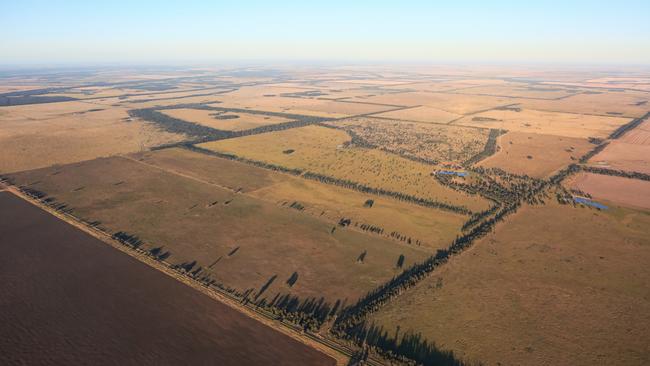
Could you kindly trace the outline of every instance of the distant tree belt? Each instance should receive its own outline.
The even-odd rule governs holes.
[[[219,107],[198,103],[189,103],[185,104],[181,104],[161,107],[156,107],[157,110],[176,109],[194,109],[214,111],[219,111],[233,113],[240,113],[264,115],[274,117],[279,117],[299,121],[309,121],[312,123],[322,122],[332,120],[332,118],[321,117],[296,114],[279,112],[263,111],[240,108],[235,108]]]
[[[579,159],[579,162],[584,164],[585,163],[594,156],[606,148],[609,143],[610,142],[605,142],[595,147],[595,148],[588,152]]]
[[[642,180],[646,181],[650,181],[650,175],[648,174],[637,172],[630,172],[619,170],[604,168],[597,167],[583,166],[582,170],[587,172],[604,175],[617,176],[626,178]]]
[[[129,115],[134,118],[138,118],[158,124],[161,127],[168,132],[183,134],[195,137],[213,139],[222,139],[232,137],[232,132],[219,130],[198,124],[189,122],[169,116],[156,110],[156,108],[148,108],[144,109],[128,110]]]
[[[0,107],[4,106],[8,106],[27,105],[34,104],[51,103],[77,100],[79,99],[65,96],[34,96],[26,95],[24,96],[0,96]]]
[[[470,166],[496,153],[498,148],[497,143],[497,138],[508,131],[500,129],[490,129],[490,131],[484,149],[479,153],[467,160],[462,164],[465,166]]]
[[[4,93],[0,93],[0,106],[9,106],[61,102],[65,101],[78,100],[77,98],[62,96],[47,96],[46,94],[65,92],[72,88],[67,87],[58,87],[54,88],[46,88],[27,90],[16,91]]]
[[[0,97],[18,97],[37,96],[47,94],[64,92],[72,89],[68,87],[58,87],[56,88],[46,88],[27,90],[16,91],[4,93],[0,93]]]
[[[635,128],[640,124],[646,119],[650,117],[650,112],[649,112],[644,115],[644,116],[634,119],[630,122],[626,124],[621,126],[611,133],[609,137],[611,139],[615,139],[619,138],[625,134],[626,132]]]
[[[387,196],[411,203],[417,204],[422,206],[436,208],[463,214],[473,214],[470,210],[464,207],[447,204],[442,202],[434,201],[414,196],[399,192],[391,191],[379,188],[374,188],[355,182],[343,179],[336,178],[316,173],[306,172],[301,177],[318,181],[324,183],[340,186],[347,188],[356,190],[361,192]]]
[[[149,122],[156,123],[168,132],[185,134],[197,138],[191,143],[200,143],[272,132],[301,127],[321,122],[326,119],[319,117],[313,117],[297,115],[256,111],[241,109],[222,108],[210,107],[206,108],[206,106],[190,104],[170,107],[160,107],[130,110],[128,113],[132,117],[142,119]],[[299,120],[261,126],[250,129],[239,131],[229,131],[217,129],[172,117],[161,112],[161,110],[183,108],[197,108],[197,105],[202,107],[198,109],[204,109],[276,116],[287,118],[299,117]],[[178,144],[171,144],[163,147],[167,147],[178,146]]]
[[[238,88],[231,88],[226,90],[216,91],[211,91],[207,93],[195,94],[191,94],[182,96],[164,97],[157,98],[141,99],[137,100],[138,103],[142,103],[147,102],[165,100],[175,100],[180,99],[197,97],[206,96],[212,96],[232,92],[238,90]],[[125,94],[118,97],[123,97],[137,96],[142,95],[142,92],[137,94]],[[189,91],[194,91],[214,89],[216,86],[215,87],[201,88],[191,90]],[[159,94],[167,94],[171,92],[160,92]],[[90,98],[93,99],[99,99],[97,98]]]

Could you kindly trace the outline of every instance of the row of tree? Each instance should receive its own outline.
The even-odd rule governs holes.
[[[306,172],[301,176],[305,178],[318,181],[322,183],[340,186],[350,189],[356,190],[365,193],[386,196],[422,206],[441,209],[462,214],[471,214],[472,212],[467,208],[460,206],[456,206],[441,202],[426,199],[399,192],[387,190],[380,188],[374,188],[352,181],[328,176],[316,173]]]
[[[506,130],[498,129],[490,129],[486,143],[483,150],[469,159],[462,163],[462,166],[469,167],[490,156],[495,154],[498,150],[497,138],[507,132]]]
[[[621,126],[611,133],[609,137],[611,139],[615,139],[619,138],[625,134],[626,132],[635,128],[642,123],[642,122],[650,117],[650,112],[649,112],[644,115],[644,116],[634,119],[630,122],[626,124]]]
[[[365,323],[353,330],[355,339],[360,339],[365,351],[369,346],[376,350],[386,358],[409,364],[414,360],[418,365],[431,366],[461,366],[466,364],[461,360],[456,358],[452,351],[441,350],[435,344],[424,339],[421,334],[417,333],[408,332],[402,335],[399,334],[399,328],[394,334],[390,334],[380,326],[372,325],[367,326]],[[368,353],[366,350],[365,354],[367,358]]]
[[[650,181],[650,174],[647,174],[639,172],[631,172],[619,170],[598,167],[584,166],[583,165],[582,170],[588,172],[598,174],[614,176],[622,177],[631,179],[635,179],[647,181]]]

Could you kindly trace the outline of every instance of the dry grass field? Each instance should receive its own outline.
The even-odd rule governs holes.
[[[459,114],[447,112],[447,111],[429,106],[416,106],[407,109],[403,109],[390,112],[376,114],[377,117],[408,121],[412,121],[436,124],[446,124],[463,116]]]
[[[619,170],[641,172],[641,173],[650,174],[650,145],[642,144],[633,144],[617,140],[612,142],[602,151],[588,161],[592,165],[611,168]]]
[[[450,162],[461,163],[468,160],[483,151],[488,138],[489,130],[483,129],[435,125],[366,118],[357,118],[333,122],[329,124],[353,133],[365,142],[385,150],[414,158],[437,162]]]
[[[467,216],[423,207],[384,197],[380,197],[313,181],[252,166],[243,163],[180,149],[167,149],[154,152],[136,155],[138,159],[169,171],[175,172],[216,184],[241,193],[270,202],[289,210],[294,210],[291,206],[294,202],[300,204],[300,212],[311,215],[334,225],[345,218],[351,219],[351,225],[345,229],[367,232],[358,226],[365,224],[383,229],[382,237],[403,241],[392,234],[394,232],[411,239],[413,246],[418,240],[420,248],[432,250],[446,248],[458,233]],[[370,199],[374,201],[371,208],[364,204]]]
[[[617,128],[626,123],[630,122],[630,118],[600,116],[568,113],[550,112],[514,107],[505,109],[492,110],[464,117],[453,124],[489,128],[495,128],[521,132],[556,135],[577,138],[598,137],[602,138],[606,137]]]
[[[309,126],[289,130],[205,143],[199,146],[207,149],[295,169],[300,169],[341,179],[354,181],[375,188],[380,188],[459,206],[467,207],[471,210],[481,210],[488,208],[488,202],[476,196],[471,196],[440,185],[430,176],[433,170],[430,165],[416,162],[378,150],[343,146],[351,140],[346,132],[318,126]]]
[[[279,112],[299,114],[322,117],[339,118],[354,115],[372,112],[389,108],[369,105],[345,103],[327,100],[320,100],[304,98],[295,98],[272,96],[247,99],[242,99],[232,96],[224,96],[219,99],[221,107],[237,108],[248,109],[271,112]]]
[[[620,138],[611,142],[605,149],[590,159],[589,163],[596,166],[602,166],[620,170],[650,174],[650,121],[646,120],[634,129],[628,131]]]
[[[523,108],[545,111],[572,113],[588,115],[591,114],[605,116],[621,116],[631,118],[639,117],[645,114],[649,109],[650,97],[649,93],[629,92],[622,92],[602,90],[596,92],[590,91],[579,94],[560,100],[521,100],[520,103]]]
[[[650,119],[643,122],[638,126],[632,130],[627,131],[619,140],[623,142],[632,144],[650,146]]]
[[[619,205],[641,209],[650,209],[650,182],[642,180],[632,179],[622,177],[589,173],[583,172],[571,178],[567,185],[571,188],[575,188],[590,195],[599,201],[604,200]]]
[[[517,132],[511,131],[497,138],[498,144],[498,152],[478,164],[484,167],[497,167],[516,174],[527,175],[537,178],[544,178],[569,165],[577,162],[579,158],[595,147],[585,139],[531,133]]]
[[[267,125],[292,121],[290,119],[274,116],[269,116],[257,114],[243,113],[229,113],[207,110],[182,108],[180,109],[168,109],[161,112],[167,115],[186,121],[221,130],[236,131],[244,130]]]
[[[203,275],[208,275],[227,286],[242,292],[252,288],[256,296],[265,284],[276,275],[275,280],[259,298],[272,298],[277,294],[291,293],[304,299],[324,297],[331,305],[337,300],[351,302],[396,274],[398,256],[405,255],[405,267],[428,256],[427,252],[414,246],[363,234],[353,230],[338,229],[332,232],[334,225],[294,210],[281,208],[275,204],[234,192],[211,183],[173,173],[123,157],[114,157],[19,173],[10,176],[17,183],[44,192],[72,209],[73,214],[90,222],[99,221],[104,228],[113,233],[122,231],[138,237],[147,243],[146,248],[160,247],[171,252],[170,262],[177,264],[196,262],[191,270],[201,269]],[[291,287],[286,283],[295,271],[299,280]],[[365,260],[357,260],[365,252]]]
[[[0,108],[0,172],[4,173],[49,166],[55,164],[63,164],[91,159],[98,157],[139,151],[163,144],[182,140],[184,136],[161,131],[151,124],[129,120],[125,109],[104,106],[80,102],[65,102]]]
[[[479,241],[473,249],[451,262],[388,304],[371,318],[392,334],[399,327],[400,332],[412,331],[419,332],[442,348],[452,350],[459,356],[491,365],[641,365],[650,362],[647,339],[650,320],[650,266],[650,217],[648,213],[613,207],[606,211],[553,204],[540,207],[525,207],[496,228],[496,232]]]
[[[435,108],[451,114],[464,115],[470,113],[475,113],[483,110],[487,110],[501,106],[508,105],[513,103],[509,98],[486,96],[468,95],[425,92],[406,92],[395,94],[386,94],[364,99],[364,101],[378,103],[395,104],[409,106],[425,106]],[[406,113],[403,119],[412,119]]]

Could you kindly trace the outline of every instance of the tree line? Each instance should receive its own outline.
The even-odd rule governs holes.
[[[631,179],[635,179],[647,181],[650,181],[650,174],[647,174],[639,172],[631,172],[619,170],[598,167],[584,166],[581,169],[584,171],[597,174],[615,176],[627,178]]]
[[[619,138],[625,134],[627,132],[635,128],[639,125],[646,119],[650,117],[650,112],[647,112],[646,114],[641,117],[633,119],[632,121],[619,127],[613,132],[609,135],[610,140],[611,139],[615,139]]]
[[[398,332],[393,335],[390,334],[380,326],[372,325],[368,326],[364,325],[354,329],[355,334],[355,338],[362,340],[362,344],[373,347],[373,349],[378,350],[381,355],[389,359],[407,363],[414,361],[419,365],[430,366],[462,366],[467,364],[461,360],[456,358],[452,351],[441,350],[435,344],[424,339],[421,334],[417,333],[408,332],[400,336]]]
[[[469,159],[462,163],[463,166],[468,167],[496,153],[498,149],[497,138],[507,132],[506,130],[498,129],[490,129],[486,143],[483,150]]]
[[[336,178],[316,173],[306,172],[301,176],[304,178],[318,181],[322,183],[340,186],[346,188],[356,190],[365,193],[391,197],[403,201],[416,204],[422,206],[441,209],[449,211],[468,215],[472,213],[469,209],[461,206],[456,206],[441,202],[426,199],[399,192],[387,190],[380,188],[375,188],[367,186],[363,184],[344,179]]]

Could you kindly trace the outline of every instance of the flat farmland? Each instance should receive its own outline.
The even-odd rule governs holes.
[[[398,273],[397,262],[401,254],[405,256],[405,266],[427,257],[427,250],[350,230],[332,230],[334,225],[298,211],[279,207],[275,204],[234,192],[211,183],[170,172],[123,157],[114,157],[19,173],[10,176],[16,183],[46,193],[72,210],[73,214],[90,222],[96,221],[110,233],[125,232],[143,240],[145,249],[160,247],[171,254],[167,262],[183,265],[240,292],[252,290],[259,299],[289,293],[302,299],[323,297],[332,305],[337,299],[352,301]],[[298,278],[292,286],[286,283],[295,271]]]
[[[178,109],[168,109],[161,112],[172,117],[220,130],[237,131],[249,129],[267,125],[288,122],[292,120],[281,117],[247,113],[227,113],[216,111],[184,108]]]
[[[585,139],[511,131],[497,138],[498,146],[498,152],[480,162],[479,166],[500,168],[511,173],[526,175],[537,178],[544,178],[569,165],[577,162],[585,154],[595,147]]]
[[[463,116],[462,115],[448,112],[444,110],[428,106],[417,106],[411,108],[398,110],[384,113],[380,113],[375,116],[379,117],[399,120],[414,121],[425,123],[440,124],[446,124]]]
[[[650,363],[650,353],[647,346],[648,328],[650,321],[650,269],[647,264],[650,259],[650,215],[644,212],[612,207],[607,211],[558,205],[554,202],[540,207],[525,207],[496,227],[496,231],[476,243],[473,248],[437,271],[375,313],[371,318],[392,335],[399,326],[401,335],[408,331],[419,332],[442,349],[452,350],[458,356],[490,365],[504,364],[552,365],[640,365]]]
[[[610,167],[614,169],[650,174],[650,121],[646,120],[635,128],[626,132],[619,138],[609,143],[607,147],[590,159],[589,163],[593,165]]]
[[[390,198],[380,197],[313,181],[252,166],[239,162],[181,149],[167,149],[134,156],[138,159],[169,171],[176,172],[213,183],[275,204],[288,210],[297,210],[329,222],[334,226],[342,219],[351,219],[351,224],[346,229],[338,226],[337,230],[352,230],[365,231],[360,225],[367,225],[383,229],[380,237],[391,238],[400,242],[411,240],[412,244],[431,251],[446,248],[460,231],[461,226],[468,217],[464,215],[424,207],[407,203]],[[367,200],[373,200],[371,208],[365,204]]]
[[[223,103],[218,106],[236,108],[241,108],[272,112],[281,112],[333,118],[346,117],[362,114],[373,113],[394,109],[396,107],[359,103],[354,103],[322,99],[293,97],[273,96],[265,96],[253,98],[240,98],[234,95],[227,95],[225,94],[218,99]]]
[[[463,115],[514,103],[508,98],[498,97],[454,94],[427,92],[402,92],[404,93],[386,94],[364,99],[366,101],[378,103],[395,104],[409,106],[425,106],[435,108],[451,114]],[[405,116],[404,119],[412,119]],[[417,111],[413,113],[421,113]]]
[[[534,86],[518,84],[512,84],[508,85],[500,85],[480,86],[467,88],[456,91],[456,93],[471,95],[485,95],[514,98],[535,99],[554,99],[567,97],[577,93],[580,91],[573,89],[567,89],[559,87],[543,86]]]
[[[434,162],[452,162],[461,163],[470,159],[483,151],[488,140],[489,130],[484,129],[436,125],[367,118],[355,118],[340,121],[330,122],[329,125],[338,127],[353,133],[365,142],[391,152],[418,159],[423,159]]]
[[[617,128],[631,121],[630,118],[584,115],[570,113],[548,112],[514,107],[505,109],[492,110],[464,117],[453,124],[489,128],[496,128],[529,133],[546,134],[578,138],[596,137],[605,138]]]
[[[385,86],[385,90],[396,89],[398,90],[403,89],[410,89],[419,92],[442,92],[455,91],[477,87],[496,85],[500,85],[505,83],[504,81],[492,79],[462,78],[457,79],[457,78],[450,76],[442,76],[436,79],[439,80],[424,81],[418,80],[408,85]]]
[[[622,142],[625,140],[614,140],[602,151],[589,160],[590,165],[609,167],[618,170],[631,171],[650,174],[650,145]]]
[[[618,205],[643,209],[650,209],[650,182],[646,181],[622,177],[605,175],[583,172],[571,178],[567,185],[572,188],[575,188],[590,195],[595,199],[608,201]]]
[[[486,209],[489,205],[487,201],[477,196],[471,196],[440,185],[430,176],[434,169],[429,165],[413,161],[379,150],[343,146],[351,140],[345,131],[317,126],[308,126],[294,129],[205,143],[198,146],[203,148],[293,169],[299,169],[340,179],[354,181],[375,188],[379,188],[458,206],[466,207],[472,210]]]
[[[130,365],[156,364],[283,365],[335,365],[335,360],[169,277],[7,192],[0,192],[0,247],[3,252],[0,269],[0,362],[4,365],[22,364],[37,365],[111,364]]]
[[[185,136],[161,131],[153,125],[139,121],[130,121],[126,109],[79,102],[64,102],[6,107],[0,108],[0,157],[0,172],[4,173],[43,167],[55,164],[63,164],[117,154],[133,152],[159,145],[183,140]]]
[[[620,141],[631,144],[650,146],[650,119],[643,122],[635,128],[626,132],[623,136],[619,138]]]
[[[560,100],[520,100],[522,108],[527,108],[548,111],[583,114],[587,115],[592,114],[606,116],[622,116],[630,118],[636,118],[642,116],[649,111],[650,94],[646,93],[630,92],[611,92],[603,90],[598,92],[588,92],[576,95]]]

